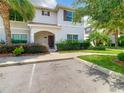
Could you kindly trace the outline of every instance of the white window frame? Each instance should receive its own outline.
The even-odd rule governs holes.
[[[79,40],[79,35],[77,34],[71,34],[67,34],[67,40],[75,40]],[[71,38],[69,39],[68,38],[69,35],[70,35]],[[77,39],[74,38],[74,36],[77,36]]]

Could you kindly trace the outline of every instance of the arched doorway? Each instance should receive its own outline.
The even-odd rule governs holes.
[[[34,42],[38,44],[44,45],[51,49],[53,49],[55,44],[55,38],[53,33],[46,31],[42,31],[35,33],[34,38]]]

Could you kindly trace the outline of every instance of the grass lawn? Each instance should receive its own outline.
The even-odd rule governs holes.
[[[108,49],[104,50],[73,50],[61,51],[63,53],[67,53],[80,52],[84,52],[87,53],[85,52],[90,53],[98,53],[111,54],[117,54],[123,52],[124,52],[124,49]]]
[[[106,68],[119,73],[124,74],[124,66],[121,65],[113,61],[117,60],[117,57],[115,56],[110,56],[106,55],[108,56],[99,55],[95,55],[89,56],[90,55],[86,56],[80,56],[79,58],[93,63],[105,68]]]

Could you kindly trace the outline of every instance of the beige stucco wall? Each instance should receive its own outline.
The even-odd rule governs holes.
[[[48,48],[48,36],[51,35],[55,35],[49,32],[43,31],[37,33],[36,33],[35,32],[34,39],[35,43],[47,46]]]
[[[3,40],[5,40],[5,35],[3,22],[1,15],[0,18],[0,41]]]
[[[27,23],[23,22],[15,21],[10,21],[11,29],[11,34],[26,34],[28,38],[28,43],[29,41],[29,30],[30,32],[28,25],[27,27]],[[5,33],[2,17],[1,19],[1,17],[0,15],[0,41],[3,40],[5,41],[5,36],[6,38]]]
[[[57,24],[57,13],[53,11],[48,10],[50,11],[50,16],[46,16],[42,15],[42,10],[45,10],[43,9],[36,9],[36,13],[34,18],[33,21],[33,22],[42,23],[53,24]]]

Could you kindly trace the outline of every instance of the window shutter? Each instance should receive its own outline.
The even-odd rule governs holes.
[[[64,10],[64,21],[66,21],[66,18],[67,12],[68,11]]]
[[[42,15],[44,15],[44,11],[42,11]]]
[[[50,12],[48,10],[48,16],[50,16]]]

